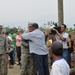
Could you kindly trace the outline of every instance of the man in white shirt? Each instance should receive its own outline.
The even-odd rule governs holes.
[[[38,29],[39,27],[37,23],[33,23],[32,26],[33,31],[28,33],[22,34],[22,38],[26,40],[29,40],[29,48],[31,55],[32,53],[35,61],[35,65],[36,64],[39,75],[49,75],[48,62],[48,55],[47,57],[48,53],[46,49],[45,40],[45,36],[43,32]]]
[[[56,32],[55,38],[52,39],[55,41],[57,41],[63,44],[63,57],[67,62],[68,64],[69,62],[69,57],[68,59],[69,56],[68,51],[68,47],[67,43],[68,37],[69,36],[68,33],[65,32],[66,28],[66,25],[64,24],[61,25],[61,29],[60,32],[61,30],[60,34],[57,29]]]
[[[53,42],[53,44],[51,46],[51,52],[53,59],[54,63],[53,61],[51,72],[50,75],[69,75],[70,74],[70,70],[69,66],[62,56],[63,50],[63,44],[57,41]]]

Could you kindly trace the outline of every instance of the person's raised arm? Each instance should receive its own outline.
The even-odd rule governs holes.
[[[33,33],[31,32],[23,34],[22,35],[22,39],[27,40],[32,40],[33,38]]]

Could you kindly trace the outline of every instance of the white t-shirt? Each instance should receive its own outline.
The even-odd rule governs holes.
[[[57,60],[53,63],[50,75],[69,75],[70,74],[70,70],[69,66],[65,60],[63,59],[59,59],[61,60]]]
[[[9,35],[8,38],[8,39],[12,41],[12,39]]]
[[[68,33],[64,32],[61,34],[65,39],[66,37],[66,40],[64,41],[61,40],[57,34],[55,35],[56,41],[57,41],[63,44],[63,48],[66,49],[68,48],[67,42],[69,34],[68,36]]]

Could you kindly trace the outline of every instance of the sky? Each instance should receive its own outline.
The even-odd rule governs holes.
[[[17,27],[21,27],[26,28],[28,23],[29,22],[36,22],[41,26],[45,24],[43,23],[48,23],[46,22],[51,21],[58,22],[58,0],[0,0],[0,25],[6,26],[10,25],[8,26],[12,27],[16,26]],[[64,2],[63,1],[64,6],[63,4],[64,8],[64,23],[69,27],[73,27],[73,24],[75,24],[75,7],[74,9],[75,5],[75,0],[63,0]]]

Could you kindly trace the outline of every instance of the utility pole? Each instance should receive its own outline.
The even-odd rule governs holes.
[[[58,25],[60,25],[64,23],[63,10],[63,0],[58,0]]]

